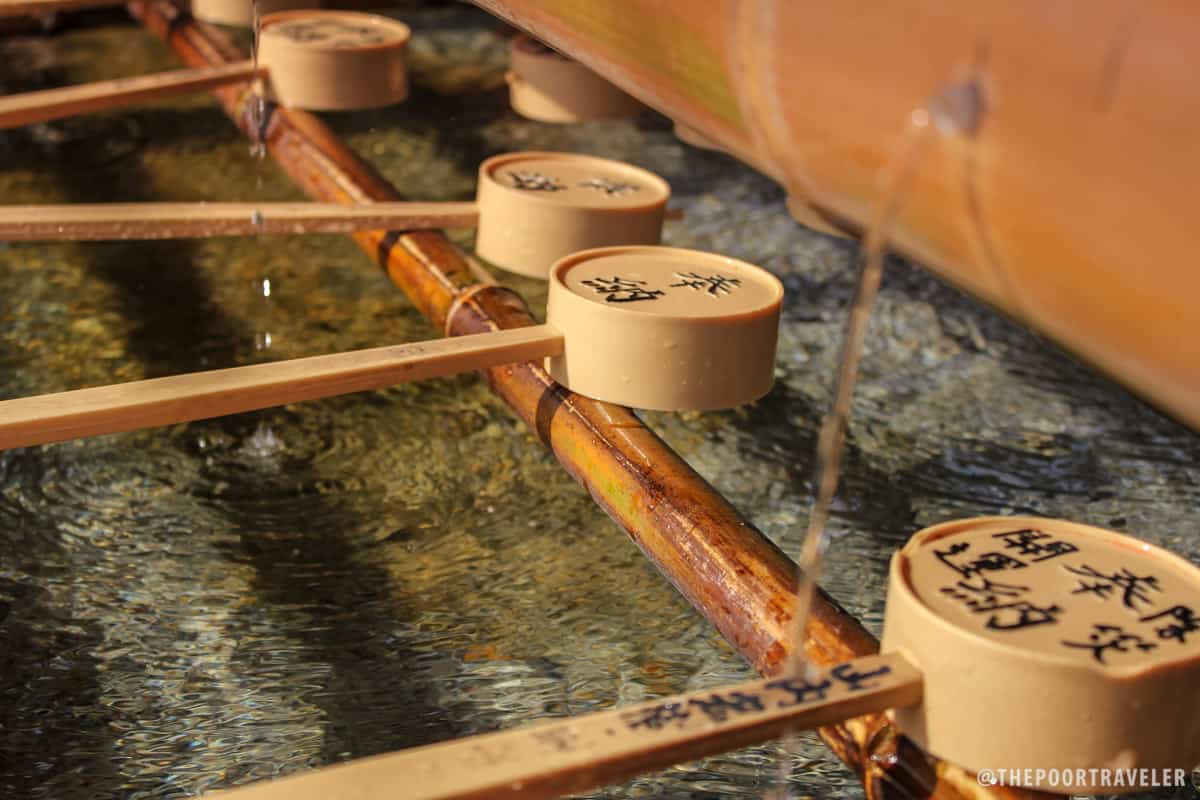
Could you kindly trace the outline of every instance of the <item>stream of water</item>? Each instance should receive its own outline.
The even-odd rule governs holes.
[[[883,277],[887,245],[893,226],[909,194],[914,177],[922,165],[926,151],[933,137],[973,137],[984,107],[978,83],[952,84],[926,105],[912,112],[899,139],[900,147],[884,169],[878,183],[881,189],[876,212],[865,232],[862,247],[862,264],[847,316],[845,331],[835,378],[831,407],[820,425],[814,456],[815,490],[811,513],[797,552],[798,577],[791,623],[792,649],[784,672],[799,676],[806,670],[805,639],[809,616],[817,588],[822,579],[825,556],[830,540],[827,525],[839,484],[856,384],[872,314]],[[779,796],[789,797],[788,777],[800,745],[794,737],[785,741],[785,755],[781,767]]]

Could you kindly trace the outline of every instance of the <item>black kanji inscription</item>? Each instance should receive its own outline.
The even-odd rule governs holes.
[[[633,302],[654,300],[665,295],[665,291],[647,288],[646,281],[630,279],[615,276],[611,279],[601,278],[586,279],[580,282],[599,294],[604,295],[606,302],[615,303]]]
[[[1078,547],[1069,543],[1053,539],[1049,534],[1032,530],[1020,530],[996,534],[992,537],[1004,540],[1006,549],[1016,549],[1018,555],[1030,557],[1033,562],[1039,562],[1078,551]]]
[[[1193,609],[1187,606],[1177,605],[1164,611],[1140,618],[1140,622],[1148,622],[1163,621],[1165,625],[1154,629],[1161,640],[1174,640],[1181,644],[1185,643],[1187,636],[1200,630],[1200,620]]]
[[[798,678],[776,680],[766,684],[767,689],[778,689],[792,695],[791,702],[781,701],[776,705],[780,708],[785,708],[804,703],[824,700],[832,683],[829,679],[823,679],[818,682],[811,682],[807,680]]]
[[[556,178],[532,171],[511,171],[507,173],[514,188],[522,190],[535,191],[556,192],[565,190],[567,187]]]
[[[1105,653],[1111,651],[1119,653],[1127,653],[1132,652],[1131,648],[1144,652],[1155,649],[1158,645],[1146,641],[1139,635],[1125,632],[1119,625],[1095,624],[1087,642],[1074,642],[1063,640],[1062,644],[1067,647],[1091,650],[1095,660],[1102,664],[1106,664]]]
[[[735,691],[725,695],[713,694],[707,699],[693,698],[690,703],[715,722],[725,722],[730,713],[741,714],[757,711],[765,711],[761,698],[756,695]]]
[[[665,703],[645,708],[627,712],[621,714],[622,721],[631,729],[661,730],[672,724],[680,726],[690,717],[690,713],[682,703]]]
[[[1011,569],[1020,569],[1026,566],[1025,562],[1004,553],[993,551],[971,558],[954,559],[963,554],[970,548],[970,544],[966,542],[958,542],[952,544],[944,550],[934,550],[935,556],[944,564],[964,577],[969,578],[977,576],[984,572],[999,571]]]
[[[684,287],[703,292],[715,297],[724,294],[731,294],[741,283],[741,279],[718,274],[702,275],[695,272],[687,273],[675,273],[681,282],[670,284],[668,288]]]
[[[1065,566],[1067,571],[1082,578],[1071,594],[1091,593],[1102,599],[1119,592],[1125,607],[1135,611],[1139,610],[1137,604],[1153,605],[1149,591],[1161,592],[1157,577],[1151,575],[1141,576],[1135,574],[1126,568],[1122,568],[1110,574],[1101,572],[1086,564],[1079,567]]]
[[[972,614],[989,614],[985,627],[991,630],[1008,631],[1022,629],[1039,625],[1056,623],[1063,609],[1057,605],[1040,606],[1022,597],[1030,587],[993,581],[986,578],[979,577],[972,580],[962,580],[951,586],[941,587],[941,592],[963,603]]]
[[[580,187],[592,189],[603,193],[609,196],[620,196],[634,192],[640,191],[641,187],[635,184],[615,181],[608,178],[600,177],[596,177],[583,182],[579,184]]]
[[[891,673],[891,667],[884,665],[874,670],[862,672],[858,670],[851,664],[842,664],[831,669],[831,675],[846,685],[847,690],[853,692],[875,687],[865,684],[871,680]]]

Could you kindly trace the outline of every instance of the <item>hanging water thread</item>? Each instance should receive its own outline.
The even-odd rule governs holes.
[[[977,61],[968,80],[951,84],[923,106],[910,113],[898,150],[883,168],[879,205],[864,235],[862,264],[848,315],[831,408],[823,420],[818,436],[815,459],[815,499],[797,559],[799,568],[791,622],[791,637],[795,644],[783,668],[784,675],[800,676],[807,666],[803,643],[807,621],[829,543],[827,524],[840,479],[845,441],[863,346],[882,279],[888,237],[906,199],[926,148],[939,136],[976,136],[985,105]],[[785,738],[778,780],[780,798],[791,797],[787,780],[799,749],[794,733]]]

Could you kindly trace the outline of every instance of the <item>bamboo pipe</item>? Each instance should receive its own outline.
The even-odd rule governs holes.
[[[899,150],[908,116],[950,83],[968,80],[983,102],[979,125],[964,135],[947,135],[917,168],[917,183],[891,238],[894,245],[946,279],[1043,333],[1193,428],[1200,428],[1200,336],[1189,335],[1200,299],[1200,275],[1189,255],[1200,251],[1200,233],[1192,217],[1191,187],[1200,182],[1200,113],[1195,101],[1200,7],[1186,0],[1145,3],[1097,0],[1085,10],[1049,3],[1030,8],[998,0],[949,6],[938,0],[906,0],[855,11],[843,4],[766,0],[635,0],[615,5],[570,0],[474,0],[786,185],[795,209],[861,229],[879,203],[878,176]]]
[[[479,221],[478,205],[472,202],[423,203],[417,202],[385,202],[350,206],[331,203],[279,202],[249,203],[204,202],[180,203],[89,204],[0,206],[0,241],[164,239],[266,234],[337,233],[379,229],[474,228]]]
[[[788,610],[793,606],[794,565],[627,409],[585,399],[559,389],[543,370],[525,364],[489,370],[485,375],[493,389],[540,438],[564,466],[688,600],[763,675],[778,671],[791,647]],[[457,335],[535,324],[520,298],[500,286],[479,289],[474,264],[440,233],[429,231],[403,233],[379,231],[355,234],[355,238],[435,325]],[[820,729],[823,740],[860,777],[871,800],[903,798],[1028,798],[1032,793],[1001,787],[983,787],[957,767],[934,762],[894,732],[885,716],[870,715]],[[310,196],[327,201],[355,203],[396,200],[396,191],[342,145],[312,114],[276,108],[266,126],[265,141],[274,158]],[[238,60],[242,55],[220,33],[180,18],[177,10],[162,0],[132,0],[129,10],[147,27],[165,39],[185,62],[199,66]],[[807,659],[828,665],[877,652],[878,642],[826,594],[817,593],[803,644]],[[233,121],[252,136],[241,93],[225,87],[214,92]]]

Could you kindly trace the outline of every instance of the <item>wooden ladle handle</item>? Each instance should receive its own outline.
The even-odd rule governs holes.
[[[184,69],[77,85],[0,97],[0,129],[11,128],[80,114],[113,109],[139,102],[193,93],[233,83],[246,82],[265,75],[267,71],[248,60],[220,66]]]

